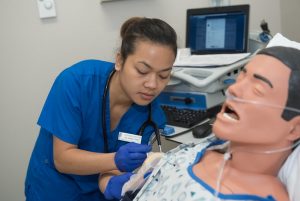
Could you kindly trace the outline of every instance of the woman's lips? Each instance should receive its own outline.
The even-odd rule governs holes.
[[[155,97],[154,96],[153,94],[144,93],[140,93],[143,99],[147,100],[151,100]]]

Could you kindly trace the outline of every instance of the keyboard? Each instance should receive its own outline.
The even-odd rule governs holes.
[[[167,124],[170,125],[180,127],[189,128],[205,120],[206,119],[214,117],[220,110],[221,106],[217,106],[207,110],[199,110],[187,109],[177,108],[173,106],[164,105],[160,105],[165,113],[167,120]]]

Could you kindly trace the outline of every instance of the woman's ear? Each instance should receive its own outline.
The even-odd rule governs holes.
[[[115,60],[116,61],[115,65],[115,69],[116,71],[120,71],[122,67],[123,63],[123,60],[121,55],[119,51],[116,55]]]
[[[291,126],[291,128],[289,134],[289,139],[293,141],[300,139],[300,116],[297,116],[293,118],[289,121],[289,123]]]

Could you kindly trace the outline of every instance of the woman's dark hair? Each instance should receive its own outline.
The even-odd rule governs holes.
[[[168,24],[160,19],[152,18],[137,17],[133,17],[124,22],[121,28],[120,34],[122,39],[122,42],[120,51],[123,62],[126,61],[127,57],[135,52],[137,42],[142,41],[147,41],[163,45],[169,46],[174,53],[175,57],[177,53],[177,36],[175,30]]]
[[[300,50],[294,48],[278,46],[273,46],[275,47],[266,48],[257,53],[266,55],[271,56],[279,60],[288,67],[291,71],[290,75],[289,80],[288,99],[287,100],[286,106],[289,107],[300,109]],[[299,113],[294,112],[286,110],[285,109],[282,115],[283,119],[288,120],[292,119],[294,117],[299,115]]]

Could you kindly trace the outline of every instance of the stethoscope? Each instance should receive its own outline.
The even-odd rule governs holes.
[[[104,142],[104,148],[106,153],[108,153],[108,144],[106,124],[106,100],[109,87],[111,79],[116,70],[113,70],[110,74],[106,82],[102,99],[102,127]],[[160,136],[159,130],[157,125],[152,119],[152,109],[151,102],[148,106],[148,109],[149,111],[147,120],[143,123],[141,127],[139,128],[138,135],[142,136],[146,127],[151,126],[155,129],[154,130],[155,135],[158,145],[160,152],[162,152]]]

